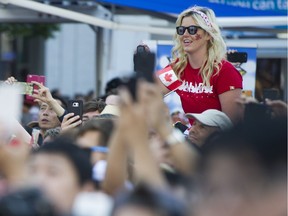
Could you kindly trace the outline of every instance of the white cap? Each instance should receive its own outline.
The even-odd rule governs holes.
[[[232,127],[233,125],[229,117],[224,113],[218,110],[214,109],[209,109],[201,113],[188,113],[185,115],[189,118],[193,118],[205,125],[214,127],[218,127],[222,130],[226,130]]]
[[[103,110],[100,114],[100,115],[105,114],[109,114],[117,116],[120,116],[120,112],[119,107],[115,105],[111,105],[107,104]]]

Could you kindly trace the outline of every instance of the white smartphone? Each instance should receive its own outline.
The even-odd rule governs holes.
[[[18,86],[2,84],[1,86],[0,84],[0,104],[1,102],[0,111],[0,131],[2,128],[2,132],[5,131],[8,133],[14,133],[15,127],[14,129],[15,120],[18,121],[21,119],[22,101],[21,89]]]

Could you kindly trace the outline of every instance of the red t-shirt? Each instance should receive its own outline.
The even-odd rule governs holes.
[[[183,84],[176,92],[180,97],[183,109],[185,113],[200,113],[208,109],[216,109],[221,111],[221,105],[218,96],[223,93],[227,91],[239,88],[242,89],[242,76],[232,64],[227,61],[223,61],[222,66],[218,74],[214,76],[215,72],[210,79],[210,86],[203,86],[203,81],[199,73],[199,69],[193,69],[188,63],[181,78],[183,82]],[[193,123],[193,120],[189,122]]]

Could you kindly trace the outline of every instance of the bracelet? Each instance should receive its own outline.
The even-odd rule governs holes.
[[[165,142],[166,140],[166,143],[170,146],[180,143],[186,142],[185,141],[185,136],[177,129],[173,129],[172,133],[167,136]]]
[[[102,146],[94,146],[90,148],[91,150],[91,151],[95,152],[108,153],[109,151],[110,150],[106,147]]]

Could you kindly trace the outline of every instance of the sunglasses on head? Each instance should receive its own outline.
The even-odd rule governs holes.
[[[176,31],[178,35],[183,35],[185,32],[187,28],[189,34],[191,35],[195,35],[197,32],[198,28],[202,28],[199,26],[192,25],[187,27],[182,26],[178,26],[176,27]]]

